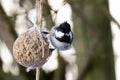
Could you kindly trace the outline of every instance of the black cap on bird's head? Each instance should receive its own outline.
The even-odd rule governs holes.
[[[56,39],[60,41],[60,42],[71,43],[72,43],[73,39],[73,36],[69,23],[65,22],[56,27],[56,31],[57,31],[55,34]],[[61,33],[61,34],[60,35],[60,33]]]
[[[70,26],[71,25],[67,23],[67,21],[63,23],[59,25],[60,26],[56,28],[58,29],[56,30],[64,32],[65,33],[69,33],[71,31]]]

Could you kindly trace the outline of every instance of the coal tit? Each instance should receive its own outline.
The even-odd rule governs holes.
[[[71,30],[70,24],[66,22],[63,23],[57,26],[55,26],[51,29],[50,34],[50,40],[52,44],[56,49],[61,50],[67,50],[72,47],[71,46],[71,45],[73,41],[73,32]]]

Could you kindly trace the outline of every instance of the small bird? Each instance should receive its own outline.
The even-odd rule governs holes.
[[[73,32],[71,30],[70,24],[66,22],[61,23],[60,25],[56,26],[53,27],[50,32],[50,40],[52,44],[56,49],[61,50],[67,50],[71,48],[71,45],[73,41]]]
[[[50,32],[38,30],[40,29],[37,27],[33,27],[29,29],[24,33],[19,36],[16,40],[13,45],[13,54],[15,58],[16,61],[20,64],[25,67],[27,67],[27,72],[31,70],[31,69],[35,69],[37,67],[41,67],[45,62],[46,64],[47,60],[51,54],[54,49],[63,50],[68,50],[70,48],[73,41],[73,34],[71,30],[70,25],[66,22],[63,23],[58,26],[53,27]],[[48,41],[47,34],[51,35],[50,36],[49,38],[50,38],[50,42]],[[53,47],[50,46],[50,43],[51,42],[53,44],[51,44]],[[42,45],[42,39],[44,43]]]

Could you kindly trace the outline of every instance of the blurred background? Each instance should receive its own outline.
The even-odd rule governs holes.
[[[120,28],[120,24],[119,26],[120,20],[120,10],[119,5],[120,1],[118,0],[64,0],[43,0],[43,19],[44,17],[43,26],[48,30],[50,30],[53,26],[61,23],[65,21],[66,21],[70,24],[72,29],[74,33],[74,38],[73,45],[71,49],[66,51],[59,51],[55,50],[50,57],[48,61],[45,65],[43,65],[41,69],[40,80],[120,80],[120,69],[119,71],[120,63],[120,48]],[[12,47],[14,42],[17,37],[28,29],[32,27],[33,25],[28,18],[32,19],[34,23],[35,17],[35,0],[0,0],[0,80],[35,80],[35,70],[29,71],[31,72],[25,72],[26,68],[18,64],[14,59],[12,52]]]

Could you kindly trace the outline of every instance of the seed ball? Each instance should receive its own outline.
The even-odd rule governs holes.
[[[21,34],[16,40],[13,45],[13,54],[16,61],[21,65],[25,67],[30,67],[34,69],[35,68],[39,66],[42,66],[47,60],[47,59],[51,54],[50,50],[49,49],[48,44],[43,43],[44,45],[44,47],[42,47],[42,44],[41,39],[43,39],[43,38],[40,33],[39,29],[37,27],[33,27],[29,29],[25,32],[26,33]],[[44,54],[42,53],[43,51],[44,49]]]

